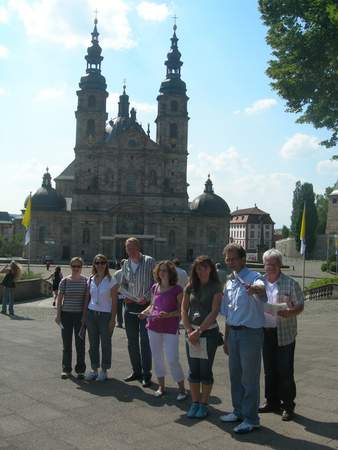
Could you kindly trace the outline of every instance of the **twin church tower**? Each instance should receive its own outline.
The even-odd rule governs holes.
[[[228,242],[229,208],[225,201],[214,193],[210,177],[206,180],[204,192],[189,204],[187,190],[187,164],[188,120],[186,85],[181,76],[182,64],[175,24],[170,48],[165,62],[166,76],[162,83],[157,97],[158,107],[156,121],[156,142],[151,139],[149,129],[145,131],[137,119],[137,110],[131,108],[125,85],[119,99],[117,117],[108,121],[107,104],[108,93],[106,81],[100,69],[103,59],[96,18],[91,41],[86,57],[86,75],[81,78],[77,94],[75,159],[55,180],[55,190],[52,186],[50,173],[44,174],[42,185],[32,197],[31,236],[31,259],[39,259],[46,254],[57,261],[67,261],[71,256],[80,255],[88,262],[99,252],[114,260],[124,258],[124,240],[131,235],[140,238],[143,252],[159,259],[177,257],[184,261],[189,260],[200,254],[207,254],[219,261],[224,245]]]

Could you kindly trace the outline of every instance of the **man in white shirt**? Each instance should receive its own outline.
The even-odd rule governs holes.
[[[176,258],[171,261],[175,264],[178,280],[177,284],[178,284],[184,289],[188,281],[188,276],[186,271],[180,267],[180,260],[177,258]]]
[[[265,393],[266,403],[258,410],[262,413],[282,411],[282,421],[290,421],[294,414],[296,391],[294,376],[294,363],[295,341],[297,333],[297,320],[296,316],[302,312],[304,307],[304,301],[303,294],[298,283],[290,277],[281,272],[282,262],[282,255],[277,249],[271,249],[264,252],[263,259],[265,270],[265,284],[268,301],[266,306],[264,332],[263,358],[265,377]]]

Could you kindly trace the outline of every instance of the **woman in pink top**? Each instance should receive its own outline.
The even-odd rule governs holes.
[[[151,305],[140,314],[140,318],[147,318],[148,322],[147,326],[150,344],[154,365],[155,372],[158,378],[159,387],[155,394],[157,397],[161,397],[165,392],[165,375],[166,373],[164,359],[165,354],[172,376],[177,383],[179,388],[179,393],[176,400],[184,400],[187,396],[184,384],[184,376],[181,365],[179,361],[179,332],[180,310],[182,298],[182,289],[177,283],[177,274],[175,266],[171,261],[162,261],[154,268],[154,279],[158,282],[152,286],[152,300]]]

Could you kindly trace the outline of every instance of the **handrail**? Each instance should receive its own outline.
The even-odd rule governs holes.
[[[334,299],[338,299],[338,284],[334,283],[326,285],[310,289],[305,290],[304,294],[305,300],[315,300],[313,301],[319,300]]]

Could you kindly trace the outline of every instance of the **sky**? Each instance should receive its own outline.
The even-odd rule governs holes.
[[[109,93],[108,108],[109,119],[116,116],[118,98],[125,78],[131,105],[136,108],[138,120],[146,127],[150,123],[151,137],[155,139],[156,99],[161,82],[165,77],[165,61],[172,33],[173,15],[177,16],[177,34],[183,62],[182,78],[187,84],[189,123],[188,191],[190,201],[202,193],[209,172],[216,193],[225,199],[231,210],[257,206],[270,214],[277,227],[290,224],[293,189],[297,180],[313,183],[316,194],[322,194],[326,187],[334,185],[338,177],[338,162],[330,159],[338,151],[320,146],[319,142],[330,135],[327,131],[296,123],[297,115],[285,112],[285,102],[272,90],[269,79],[265,73],[272,52],[265,41],[266,31],[259,14],[256,0],[189,0],[157,1],[127,0],[0,0],[0,210],[19,214],[26,196],[40,187],[46,166],[55,178],[74,159],[76,94],[80,79],[85,73],[85,54],[90,41],[94,17],[97,9],[99,38],[103,53],[102,73],[106,79]]]

